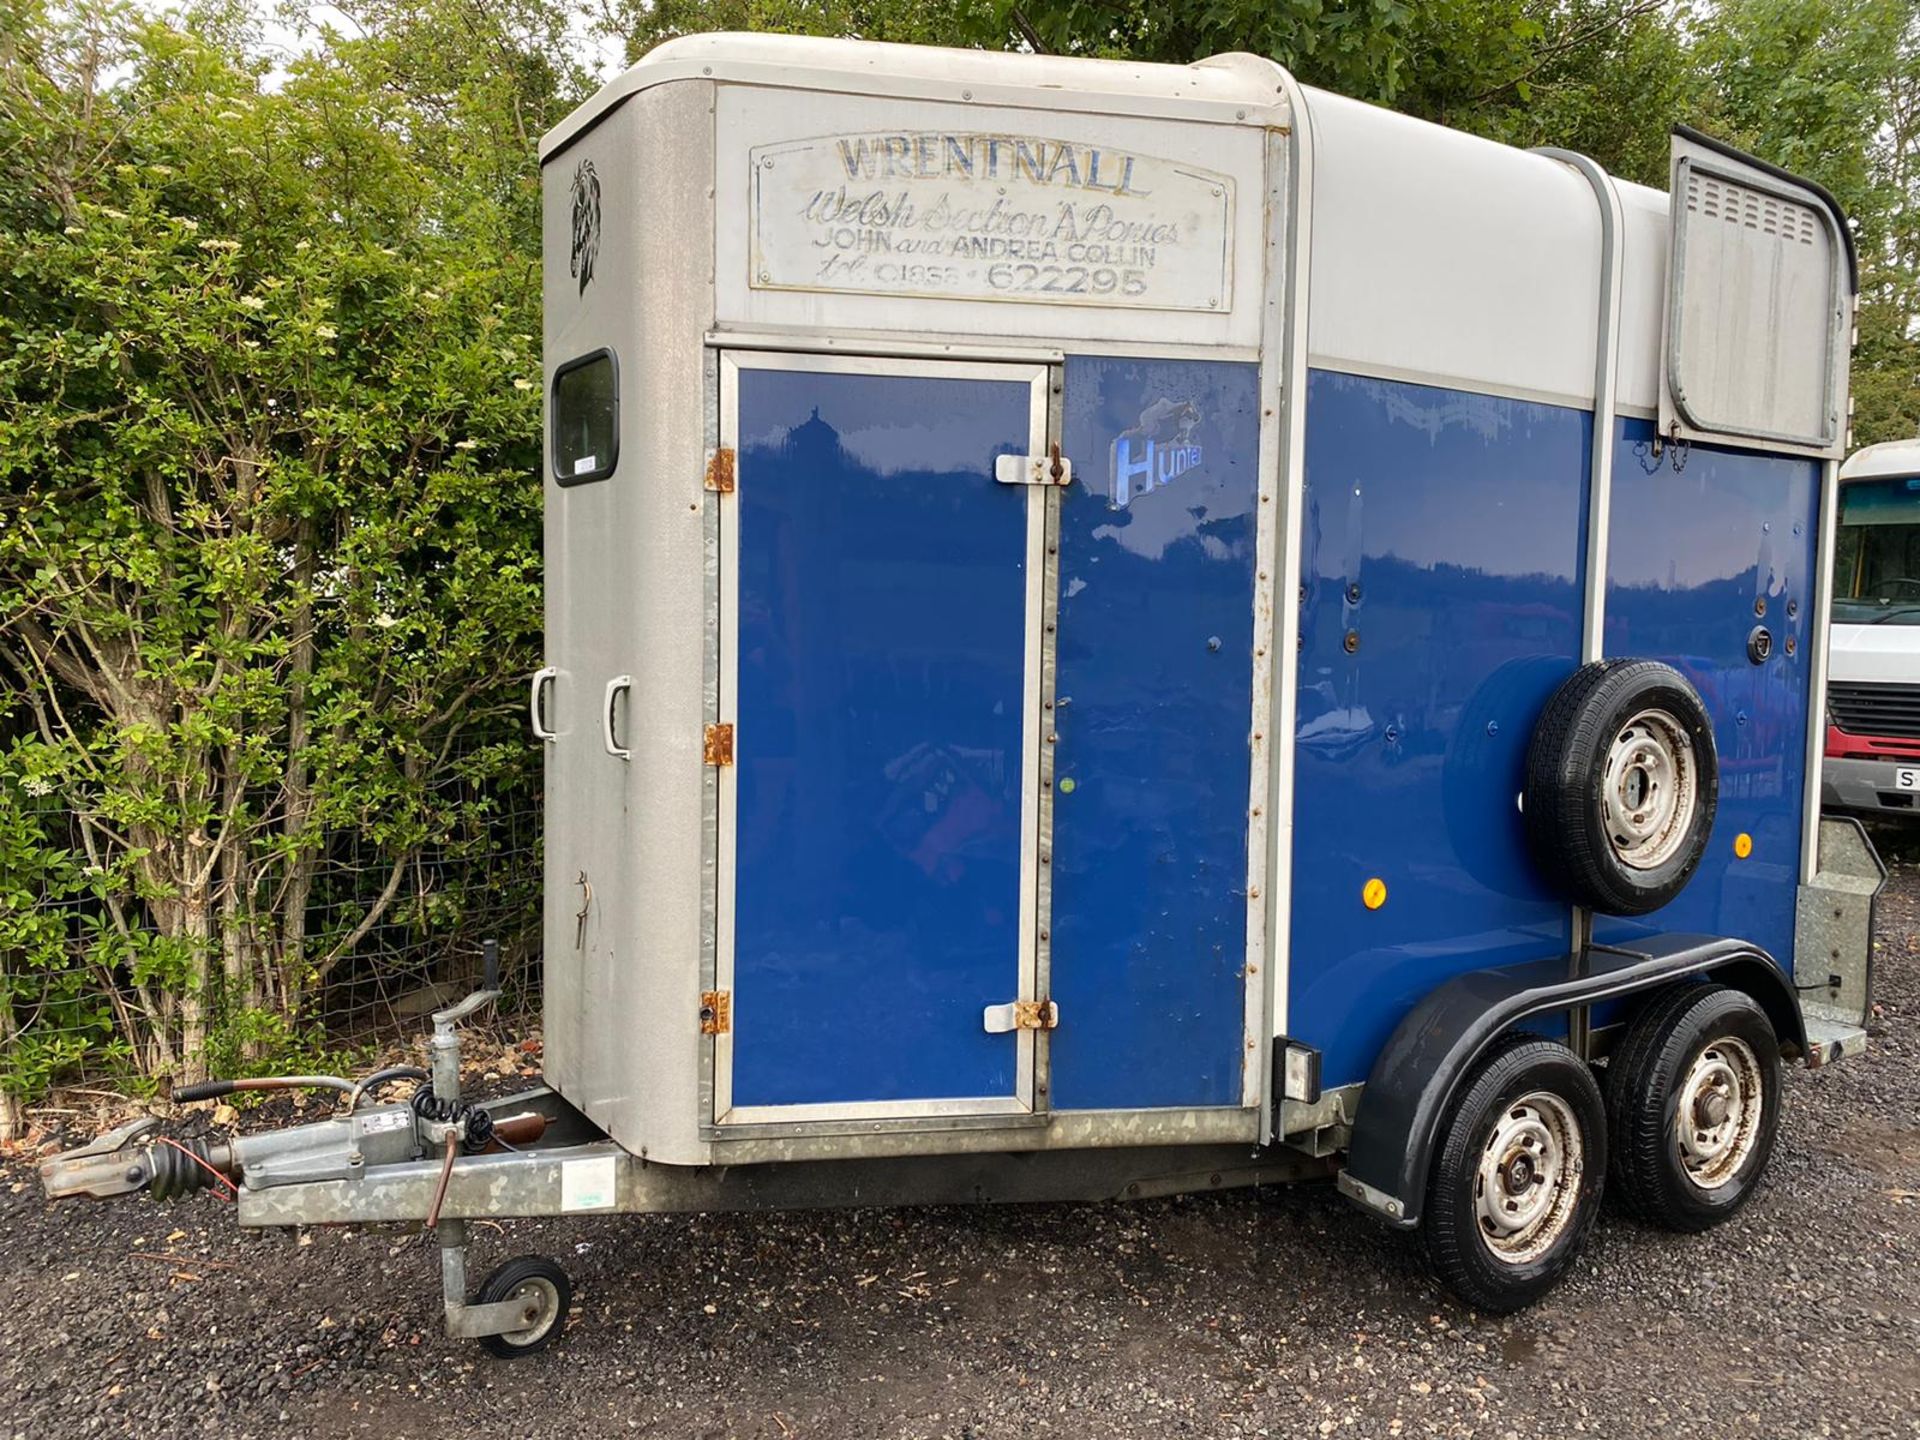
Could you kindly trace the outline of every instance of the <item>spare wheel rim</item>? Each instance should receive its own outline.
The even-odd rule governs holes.
[[[1621,727],[1609,746],[1602,795],[1603,818],[1609,843],[1621,864],[1638,871],[1654,870],[1670,861],[1688,841],[1698,801],[1698,778],[1691,735],[1671,714],[1658,708],[1638,712]]]

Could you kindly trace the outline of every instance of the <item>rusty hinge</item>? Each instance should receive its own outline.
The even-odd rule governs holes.
[[[717,1035],[730,1033],[731,992],[712,991],[701,993],[700,1027],[702,1035]]]
[[[705,471],[705,488],[716,493],[729,494],[735,492],[735,451],[728,447],[719,447],[710,452]]]
[[[1016,1001],[984,1007],[983,1026],[987,1033],[1004,1033],[1020,1030],[1052,1030],[1058,1026],[1058,1007],[1053,1001]]]
[[[705,727],[704,738],[704,763],[710,766],[731,766],[734,760],[734,730],[731,724],[710,724]]]

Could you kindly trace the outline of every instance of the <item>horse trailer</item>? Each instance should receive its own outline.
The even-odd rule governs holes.
[[[213,1145],[162,1140],[144,1120],[43,1167],[55,1195],[233,1184],[243,1226],[429,1220],[439,1227],[449,1330],[521,1355],[559,1333],[570,1288],[558,1265],[527,1256],[468,1294],[465,1222],[480,1217],[1131,1197],[1320,1177],[1387,1226],[1421,1233],[1439,1278],[1485,1312],[1524,1306],[1570,1268],[1607,1190],[1653,1221],[1688,1232],[1727,1218],[1754,1194],[1777,1132],[1783,1061],[1819,1065],[1864,1048],[1876,857],[1857,823],[1819,814],[1837,462],[1845,450],[1856,266],[1846,220],[1825,190],[1689,130],[1673,135],[1670,194],[1612,178],[1577,153],[1516,150],[1312,89],[1249,54],[1178,66],[715,34],[662,44],[544,141],[547,665],[533,680],[532,727],[545,750],[544,1087],[499,1101],[461,1098],[455,1009],[436,1018],[433,1073],[408,1104],[368,1104],[369,1076],[330,1120]]]

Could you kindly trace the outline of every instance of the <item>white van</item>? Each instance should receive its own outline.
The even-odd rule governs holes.
[[[1852,455],[1842,466],[1830,638],[1827,722],[1822,794],[1825,807],[1890,815],[1920,812],[1920,438],[1868,446]]]

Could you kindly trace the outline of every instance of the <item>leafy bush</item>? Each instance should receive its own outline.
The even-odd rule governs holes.
[[[468,896],[445,856],[473,846],[512,795],[538,783],[517,723],[522,677],[537,664],[540,605],[538,178],[530,145],[499,108],[511,99],[525,121],[561,104],[554,72],[534,67],[506,97],[490,49],[422,59],[409,39],[422,17],[390,11],[391,34],[326,44],[270,80],[238,9],[164,21],[119,8],[61,12],[7,5],[0,176],[0,646],[9,721],[47,799],[71,816],[71,836],[16,842],[17,969],[92,983],[93,1004],[51,1049],[7,1047],[22,1088],[110,1039],[145,1073],[198,1078],[208,1062],[310,1047],[318,991],[386,925],[444,934],[460,925]],[[84,895],[83,924],[67,923],[56,897]],[[357,865],[332,863],[345,842]]]

